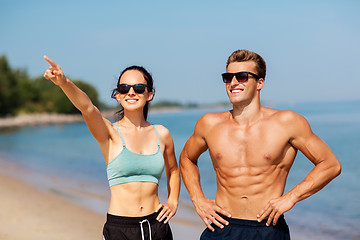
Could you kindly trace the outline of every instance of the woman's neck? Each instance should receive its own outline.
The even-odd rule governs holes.
[[[119,122],[122,126],[126,127],[130,127],[139,128],[144,127],[148,125],[147,122],[144,117],[142,111],[141,114],[133,112],[133,113],[126,112],[124,115],[124,116]]]

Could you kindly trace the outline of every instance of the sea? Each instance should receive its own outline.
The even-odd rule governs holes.
[[[106,174],[106,167],[99,146],[90,133],[84,123],[67,124],[5,129],[0,129],[0,166],[3,166],[0,172],[22,180],[42,190],[55,193],[105,215],[110,195]],[[345,101],[341,102],[306,103],[296,104],[272,104],[271,107],[283,110],[289,109],[303,115],[309,122],[314,133],[324,140],[329,146],[342,164],[342,173],[319,192],[295,205],[290,211],[285,214],[293,239],[303,240],[308,239],[345,239],[349,240],[360,239],[360,105],[360,101]],[[193,132],[195,124],[201,116],[207,112],[217,112],[229,110],[230,108],[191,109],[187,110],[162,112],[150,111],[148,120],[152,123],[163,125],[169,129],[174,141],[177,160],[186,141]],[[201,181],[204,193],[209,198],[214,198],[216,191],[216,180],[209,155],[206,151],[200,156],[199,163]],[[299,151],[289,175],[285,192],[303,180],[309,171],[313,168],[313,164]],[[167,195],[166,182],[166,176],[162,175],[159,187],[160,200],[164,201]],[[183,184],[180,191],[181,204],[192,206],[191,201]]]

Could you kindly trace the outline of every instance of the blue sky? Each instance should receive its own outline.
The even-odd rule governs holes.
[[[134,64],[141,65],[148,69],[153,75],[156,89],[155,101],[164,100],[173,100],[185,103],[191,102],[206,103],[224,102],[228,100],[220,74],[224,72],[227,58],[235,49],[247,49],[257,52],[265,58],[268,70],[265,86],[261,94],[262,100],[277,103],[289,103],[322,101],[360,100],[360,80],[358,75],[360,60],[360,1],[353,0],[333,1],[261,1],[159,1],[78,1],[72,0],[52,1],[0,0],[0,55],[6,55],[12,67],[26,69],[31,77],[41,75],[48,65],[41,57],[46,54],[61,66],[69,78],[85,80],[94,85],[99,91],[101,100],[107,103],[115,103],[110,97],[111,90],[115,87],[118,75],[126,67]]]

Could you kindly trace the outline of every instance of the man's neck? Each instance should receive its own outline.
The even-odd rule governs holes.
[[[235,122],[242,123],[251,123],[258,120],[261,116],[261,109],[262,107],[259,99],[254,99],[253,101],[247,104],[233,104],[233,110],[231,111],[232,117],[232,118]]]

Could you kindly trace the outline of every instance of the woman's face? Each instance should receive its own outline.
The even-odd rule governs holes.
[[[148,92],[148,91],[147,87],[143,93],[136,93],[134,89],[134,87],[130,87],[129,91],[126,93],[121,93],[119,91],[116,95],[116,98],[121,104],[125,111],[126,110],[131,111],[142,110],[146,103],[146,102],[151,100],[153,96],[153,92]],[[124,73],[123,74],[120,79],[119,84],[135,85],[136,84],[143,84],[147,85],[147,83],[143,75],[140,71],[136,70],[129,70]]]

